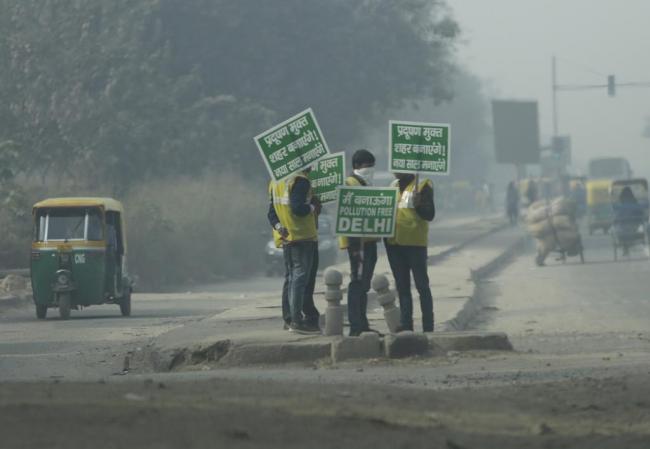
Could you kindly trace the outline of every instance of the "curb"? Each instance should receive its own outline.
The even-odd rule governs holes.
[[[289,363],[314,363],[320,361],[327,363],[336,363],[348,360],[379,359],[386,360],[418,356],[431,357],[447,355],[449,351],[459,352],[466,351],[509,351],[513,349],[505,333],[491,332],[446,332],[427,334],[408,332],[403,332],[382,337],[375,333],[365,333],[358,337],[339,337],[324,339],[316,337],[310,341],[294,342],[260,343],[251,342],[237,343],[230,340],[222,340],[193,347],[173,350],[161,350],[151,349],[147,357],[149,365],[157,372],[169,372],[200,365],[212,364],[222,368],[241,366],[268,365],[279,365]]]
[[[445,354],[450,351],[492,350],[509,351],[514,349],[508,338],[507,334],[500,332],[483,332],[477,331],[475,332],[469,331],[460,333],[454,332],[443,332],[429,336],[429,343],[434,352]]]
[[[518,239],[501,254],[477,269],[471,271],[470,275],[474,285],[473,291],[471,296],[457,315],[443,324],[443,328],[447,331],[462,331],[468,328],[469,324],[473,321],[483,308],[483,299],[479,293],[479,282],[495,274],[507,265],[513,257],[523,251],[527,246],[530,238],[526,235]]]

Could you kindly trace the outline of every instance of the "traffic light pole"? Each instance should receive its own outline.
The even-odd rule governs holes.
[[[650,87],[650,82],[640,82],[616,83],[614,75],[607,75],[607,84],[586,84],[564,85],[558,84],[557,78],[557,64],[556,57],[552,56],[552,92],[553,114],[553,136],[558,137],[558,112],[557,93],[560,91],[578,91],[600,89],[607,88],[608,95],[613,98],[616,94],[616,89],[620,87],[642,87],[646,88]]]
[[[559,91],[578,91],[600,89],[606,88],[609,97],[615,97],[617,87],[650,87],[650,82],[642,82],[616,83],[615,75],[607,75],[607,84],[585,84],[563,85],[558,84],[557,67],[557,61],[555,56],[552,56],[552,101],[553,141],[558,141],[559,135],[559,119],[557,95]]]
[[[557,92],[558,90],[557,79],[556,58],[554,55],[552,58],[552,96],[553,118],[553,137],[558,137],[558,121],[557,98]]]

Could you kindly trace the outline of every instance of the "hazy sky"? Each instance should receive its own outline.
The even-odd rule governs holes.
[[[459,48],[459,57],[470,69],[485,81],[490,94],[502,98],[539,100],[542,143],[546,145],[552,132],[551,108],[551,56],[556,55],[558,59],[558,79],[561,84],[605,84],[607,74],[616,74],[617,82],[650,81],[650,0],[447,0],[463,30],[463,42]],[[589,157],[619,154],[628,157],[636,174],[650,176],[650,139],[642,137],[646,117],[650,116],[650,88],[628,88],[620,87],[615,98],[608,97],[606,89],[580,92],[559,92],[559,134],[571,134],[574,162],[578,168],[584,168]]]

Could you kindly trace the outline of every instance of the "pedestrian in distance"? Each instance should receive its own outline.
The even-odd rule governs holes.
[[[519,209],[519,204],[520,200],[518,188],[517,187],[515,181],[511,181],[508,185],[506,193],[506,209],[507,215],[512,226],[516,225],[518,221]]]
[[[313,293],[318,265],[318,249],[317,218],[321,210],[320,200],[313,195],[307,169],[285,181],[276,182],[272,181],[269,186],[270,205],[267,216],[272,227],[276,246],[282,247],[286,270],[283,291],[282,305],[285,328],[292,332],[303,334],[320,334],[319,321],[319,312],[313,303]]]
[[[412,273],[416,288],[418,292],[422,314],[422,328],[424,332],[432,332],[434,328],[434,321],[433,302],[427,269],[427,254],[429,222],[435,218],[435,211],[433,185],[430,180],[426,180],[416,185],[416,178],[413,174],[395,173],[396,180],[391,184],[399,188],[400,197],[398,205],[396,221],[395,237],[384,240],[389,262],[395,281],[401,312],[401,321],[400,330],[413,330],[413,302],[410,282]]]
[[[350,263],[350,281],[347,294],[348,318],[350,325],[349,336],[358,336],[363,332],[377,332],[370,328],[367,316],[368,291],[370,290],[371,282],[377,260],[377,238],[339,237],[339,247],[347,252]],[[346,186],[371,186],[373,181],[375,158],[371,152],[365,149],[359,149],[353,155],[352,159],[353,175],[347,178],[345,182]]]
[[[532,179],[529,179],[526,191],[526,197],[528,201],[528,206],[529,206],[534,203],[538,200],[538,190],[536,182]]]

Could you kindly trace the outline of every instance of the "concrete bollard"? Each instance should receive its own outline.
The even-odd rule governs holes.
[[[371,285],[373,289],[377,292],[377,300],[384,310],[384,317],[390,332],[395,334],[400,324],[400,309],[395,304],[395,296],[389,289],[390,284],[386,276],[380,274],[373,277]]]
[[[327,301],[327,307],[325,311],[325,335],[330,336],[343,335],[344,313],[344,308],[340,305],[343,295],[342,296],[341,286],[343,278],[341,273],[337,270],[329,267],[324,274],[324,279],[326,286],[325,298]]]

